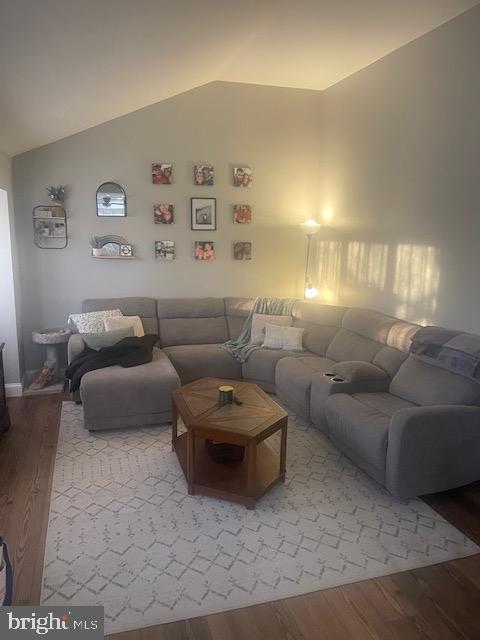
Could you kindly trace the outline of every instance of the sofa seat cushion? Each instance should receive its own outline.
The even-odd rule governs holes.
[[[237,379],[242,377],[242,371],[241,364],[232,357],[231,354],[222,348],[221,344],[191,344],[165,347],[164,351],[168,356],[177,372],[183,384],[205,377],[218,377],[230,379]]]
[[[388,441],[388,432],[392,415],[397,411],[415,405],[388,393],[376,393],[346,394],[338,393],[330,396],[326,401],[325,410],[331,440],[352,460],[378,482],[384,483],[385,479],[386,456]]]
[[[390,417],[399,410],[416,406],[413,402],[407,401],[388,392],[374,392],[370,393],[357,393],[351,394],[356,400]]]
[[[276,392],[279,398],[298,414],[305,418],[309,419],[310,415],[310,390],[313,378],[316,374],[321,373],[328,372],[334,363],[330,358],[302,354],[295,357],[285,357],[278,362],[275,372],[275,378]]]
[[[270,383],[271,385],[275,385],[275,372],[277,364],[282,358],[289,357],[295,357],[296,353],[285,350],[277,350],[262,348],[251,353],[247,361],[242,366],[242,374],[245,379]]]
[[[154,348],[152,361],[139,366],[124,368],[117,365],[88,372],[81,378],[80,395],[84,407],[85,425],[90,430],[118,427],[135,426],[165,422],[170,419],[171,405],[171,392],[180,385],[179,377],[167,356],[162,350]]]

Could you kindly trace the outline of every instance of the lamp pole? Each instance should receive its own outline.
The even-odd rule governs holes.
[[[307,252],[305,269],[304,290],[304,299],[315,297],[318,293],[317,289],[310,283],[309,276],[310,249],[311,247],[311,238],[319,231],[321,224],[312,219],[311,219],[304,222],[300,225],[307,238]]]
[[[305,271],[304,286],[304,300],[306,297],[306,293],[307,287],[309,283],[309,276],[308,278],[309,269],[310,249],[312,234],[307,234],[306,237],[307,242],[306,263]]]

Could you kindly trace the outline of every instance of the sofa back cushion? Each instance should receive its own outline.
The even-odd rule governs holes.
[[[392,379],[408,356],[408,354],[398,349],[388,346],[384,346],[376,353],[372,361],[372,363],[381,368],[388,373]]]
[[[342,327],[334,337],[327,351],[327,356],[337,361],[357,359],[371,362],[383,368],[393,377],[408,354],[413,335],[419,330],[419,325],[408,323],[372,310],[359,308],[351,308],[346,310],[342,320]]]
[[[205,344],[222,343],[229,339],[228,329],[223,298],[170,298],[168,299],[158,299],[157,304],[159,322],[160,340],[162,346],[169,346],[193,344]]]
[[[421,406],[440,404],[459,404],[468,405],[480,403],[480,383],[476,381],[427,363],[417,357],[410,355],[401,366],[397,373],[394,377],[390,386],[390,393]]]
[[[342,361],[361,360],[371,362],[382,347],[380,343],[343,328],[337,332],[327,350],[327,357],[338,362]]]
[[[230,339],[235,339],[238,337],[242,330],[249,313],[253,306],[255,299],[253,298],[246,298],[228,297],[224,299],[226,316]]]
[[[325,356],[329,345],[341,326],[342,320],[347,308],[332,305],[320,304],[302,301],[297,301],[294,306],[292,311],[294,327],[300,327],[305,329],[303,341],[304,348],[320,356]]]
[[[124,316],[138,316],[141,318],[145,334],[158,335],[158,323],[156,307],[156,301],[154,298],[142,297],[126,297],[122,298],[110,298],[88,299],[84,300],[82,304],[82,312],[100,311],[114,309],[119,309]]]
[[[342,322],[342,327],[352,332],[382,344],[386,344],[391,327],[399,321],[397,319],[383,314],[373,310],[360,308],[349,308],[345,313]]]

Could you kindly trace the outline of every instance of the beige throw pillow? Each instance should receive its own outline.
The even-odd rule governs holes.
[[[293,318],[291,316],[273,315],[261,314],[253,313],[250,343],[255,344],[263,344],[265,337],[265,326],[267,323],[279,326],[291,326],[293,322]]]
[[[134,337],[143,337],[145,333],[141,319],[139,316],[123,316],[119,317],[115,317],[107,318],[104,321],[104,326],[107,331],[115,330],[128,327],[133,327]]]
[[[299,352],[303,350],[303,337],[305,330],[302,328],[281,326],[269,324],[266,324],[265,331],[265,339],[262,345],[263,348],[274,349],[279,349]]]

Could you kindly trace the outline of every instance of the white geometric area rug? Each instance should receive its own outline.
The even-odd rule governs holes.
[[[106,633],[128,630],[265,602],[478,553],[480,549],[421,500],[397,501],[353,465],[319,431],[296,416],[289,415],[287,479],[264,496],[252,512],[237,504],[207,497],[187,495],[185,479],[170,444],[170,428],[166,426],[89,433],[83,426],[82,408],[71,402],[64,402],[55,467],[44,566],[42,605],[104,605]]]

